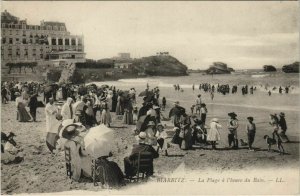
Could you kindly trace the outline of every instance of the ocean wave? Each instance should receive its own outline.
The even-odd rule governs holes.
[[[256,78],[261,78],[269,76],[269,74],[261,74],[263,75],[260,74],[258,75],[251,75],[251,77]]]

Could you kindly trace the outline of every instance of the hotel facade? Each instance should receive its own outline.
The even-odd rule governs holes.
[[[41,21],[40,25],[29,25],[26,20],[21,20],[5,10],[5,11],[1,13],[1,61],[2,69],[5,68],[5,63],[32,62],[37,62],[39,63],[50,62],[54,60],[58,61],[62,57],[65,61],[80,62],[85,62],[84,43],[83,36],[73,35],[69,32],[67,30],[65,23],[48,21]]]

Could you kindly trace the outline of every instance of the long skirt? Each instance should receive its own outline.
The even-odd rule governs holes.
[[[103,124],[108,125],[112,122],[112,119],[109,111],[103,110],[102,112],[101,121]]]
[[[126,111],[125,110],[123,117],[123,123],[126,124],[130,125],[133,124],[133,116],[132,112]]]
[[[183,143],[182,141],[181,149],[187,150],[191,148],[192,146],[192,131],[190,128],[183,131],[185,132],[184,134]]]
[[[17,120],[20,122],[29,122],[31,118],[26,109],[24,104],[23,103],[19,103],[17,109],[18,113],[17,111]]]
[[[116,106],[116,115],[121,115],[121,106],[119,101]]]

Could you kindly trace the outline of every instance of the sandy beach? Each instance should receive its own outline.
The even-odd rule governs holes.
[[[221,173],[225,171],[242,171],[253,169],[273,168],[280,169],[286,168],[298,170],[299,164],[299,105],[292,106],[288,100],[297,100],[299,95],[276,95],[269,97],[264,93],[257,93],[243,97],[240,93],[237,95],[224,95],[216,94],[214,101],[210,100],[209,95],[202,92],[197,89],[194,93],[191,88],[187,88],[183,93],[175,92],[173,88],[160,88],[161,92],[161,97],[165,96],[167,99],[167,108],[163,115],[167,115],[172,105],[174,100],[178,100],[188,111],[196,96],[200,92],[203,96],[203,100],[207,105],[208,113],[207,122],[214,117],[218,117],[223,128],[221,135],[221,141],[219,141],[217,146],[220,150],[211,150],[210,146],[187,151],[180,150],[177,146],[172,146],[169,150],[169,157],[161,156],[154,161],[155,177],[163,176],[173,173],[183,162],[186,170],[195,171],[213,170]],[[44,108],[38,108],[37,117],[38,122],[19,123],[16,119],[16,110],[14,101],[9,103],[2,105],[1,112],[1,121],[2,131],[7,132],[13,131],[17,136],[15,139],[22,149],[25,158],[22,163],[13,165],[7,165],[1,164],[1,194],[29,193],[46,193],[77,190],[85,190],[94,191],[103,189],[100,187],[95,187],[89,179],[83,179],[82,182],[75,182],[67,177],[66,172],[64,156],[64,152],[59,152],[55,154],[51,154],[47,148],[43,137],[45,126],[45,119]],[[227,130],[226,126],[228,118],[227,113],[233,111],[237,112],[240,125],[238,131],[238,137],[247,141],[245,126],[247,116],[253,116],[257,127],[257,134],[253,145],[256,149],[256,152],[249,151],[246,146],[238,150],[227,150]],[[278,113],[282,111],[285,112],[288,128],[287,134],[291,142],[283,144],[287,154],[282,156],[275,152],[267,152],[267,145],[263,138],[264,135],[271,135],[272,131],[271,127],[268,123],[270,113]],[[113,155],[110,159],[116,162],[124,172],[123,158],[129,154],[129,150],[132,144],[136,142],[132,131],[135,125],[123,125],[121,119],[116,117],[112,112],[113,120],[112,126],[115,132]],[[138,94],[145,88],[141,86],[136,88]],[[163,124],[169,125],[170,121],[163,121]],[[280,107],[286,102],[287,107]],[[141,104],[140,96],[137,103]],[[121,89],[126,87],[116,87]],[[173,128],[166,126],[170,130]],[[126,186],[120,189],[126,189]],[[269,105],[264,102],[271,103]],[[272,149],[276,149],[275,145]]]

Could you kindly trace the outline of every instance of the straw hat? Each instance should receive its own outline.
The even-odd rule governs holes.
[[[146,125],[149,126],[155,126],[155,123],[152,121],[148,121],[150,122]]]
[[[158,122],[157,127],[161,126],[162,127],[164,126],[160,123],[159,124]]]
[[[136,140],[140,143],[145,143],[145,140],[147,136],[145,132],[140,132],[139,135],[137,135],[135,136]]]

